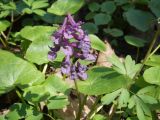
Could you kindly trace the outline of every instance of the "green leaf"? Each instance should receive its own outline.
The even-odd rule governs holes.
[[[104,116],[100,114],[96,114],[93,118],[92,120],[110,120]]]
[[[13,54],[9,52],[2,50],[0,50],[0,77],[0,85],[1,83],[0,90],[0,94],[2,94],[10,91],[15,88],[16,85],[22,89],[23,89],[28,86],[34,85],[42,83],[45,79],[44,73],[43,75],[39,70],[38,72],[37,68],[34,65],[22,59],[17,57]]]
[[[146,42],[147,41],[142,40],[144,39],[136,38],[138,37],[126,35],[125,37],[125,41],[129,44],[136,47],[144,47]]]
[[[94,17],[94,20],[96,25],[103,25],[108,24],[111,20],[111,16],[107,14],[99,13],[100,14],[96,14]]]
[[[53,3],[51,7],[47,9],[49,10],[46,10],[50,13],[58,15],[66,15],[68,13],[74,14],[76,12],[81,8],[84,3],[84,0],[57,0],[57,1]]]
[[[32,4],[32,9],[36,9],[43,8],[47,7],[49,5],[48,0],[37,0],[39,1],[34,1]]]
[[[120,94],[121,90],[120,88],[119,90],[117,90],[111,93],[107,94],[101,98],[102,104],[104,104],[108,105],[113,102],[116,97]]]
[[[154,20],[154,18],[152,14],[148,12],[134,9],[132,9],[128,10],[125,14],[125,15],[127,19],[127,20],[131,26],[133,26],[139,30],[143,32],[145,32],[149,29],[151,25],[153,20]]]
[[[65,82],[62,77],[60,77],[56,75],[50,75],[46,80],[43,85],[44,86],[45,86],[48,92],[53,96],[60,92],[66,94],[69,92],[70,88],[70,85],[69,87],[68,83]]]
[[[88,79],[84,81],[78,81],[78,87],[80,92],[88,95],[99,95],[107,93],[110,93],[123,87],[127,86],[128,82],[128,79],[112,70],[113,69],[102,67],[97,67],[90,69],[88,72]]]
[[[48,97],[49,99],[50,94],[49,93],[45,87],[46,86],[40,85],[35,85],[37,86],[33,86],[26,88],[23,90],[24,92],[23,96],[25,100],[29,101],[33,103],[39,103],[39,102],[47,100]]]
[[[123,36],[123,31],[119,29],[115,28],[110,29],[109,27],[108,29],[104,29],[104,32],[114,37],[118,37]]]
[[[136,106],[136,110],[138,119],[141,120],[152,120],[152,117],[151,112],[148,106],[147,107],[147,103],[146,105],[142,100],[135,96]]]
[[[85,23],[82,27],[85,31],[88,31],[86,32],[90,34],[97,33],[98,33],[98,28],[95,24],[88,22],[89,23]]]
[[[160,17],[160,6],[159,8],[160,4],[160,0],[151,0],[151,2],[150,0],[148,4],[149,6],[149,7],[153,13],[158,17],[156,18]]]
[[[33,9],[33,13],[34,13],[40,16],[43,16],[47,13],[43,10],[39,9],[35,9],[34,11]]]
[[[39,65],[46,63],[50,62],[49,61],[48,57],[48,53],[50,50],[49,46],[52,46],[52,42],[49,38],[48,36],[40,36],[40,37],[33,41],[30,45],[26,52],[25,57],[27,59],[30,61]]]
[[[118,5],[123,5],[128,3],[130,1],[126,0],[114,0],[117,6]]]
[[[33,41],[38,39],[42,36],[44,36],[48,35],[48,38],[56,29],[56,27],[46,26],[33,26],[35,27],[29,26],[25,26],[22,30],[21,28],[20,34],[22,37],[28,40]]]
[[[153,84],[160,85],[160,67],[158,66],[156,67],[152,67],[146,70],[145,71],[143,75],[145,81],[151,84]]]
[[[12,119],[17,120],[23,119],[28,120],[38,120],[42,119],[43,116],[42,113],[39,112],[34,108],[26,104],[18,103],[13,104],[10,108],[10,109],[9,113],[4,117],[8,119],[6,120],[14,120]]]
[[[106,49],[106,47],[105,43],[100,40],[96,35],[90,34],[89,33],[89,37],[91,42],[91,47],[96,50],[103,51],[107,50]]]
[[[49,110],[57,109],[61,109],[65,107],[69,104],[67,97],[68,96],[54,96],[50,98],[47,103],[47,106]]]
[[[85,20],[89,20],[93,19],[96,14],[97,13],[90,12],[85,16]]]
[[[100,6],[97,2],[94,2],[90,3],[88,7],[90,11],[95,12],[93,11],[98,11],[100,7]]]
[[[145,65],[152,66],[154,67],[159,66],[160,68],[160,55],[152,55],[145,63]]]
[[[24,8],[22,11],[23,14],[26,14],[24,13],[28,14],[32,14],[33,11],[29,8]]]
[[[126,74],[125,66],[124,65],[114,53],[113,55],[107,58],[107,60],[113,64],[113,69],[120,73],[121,74]]]
[[[0,32],[4,31],[10,26],[10,22],[6,20],[0,20]]]
[[[114,14],[112,13],[116,10],[116,6],[114,2],[115,1],[107,1],[103,3],[102,3],[101,7],[101,11],[104,12],[108,13],[109,14]]]
[[[123,88],[121,91],[121,93],[118,99],[118,107],[119,109],[123,107],[127,107],[127,104],[129,100],[130,96],[129,92],[128,91],[128,90]]]
[[[136,61],[132,60],[131,56],[127,55],[127,57],[125,59],[124,63],[126,71],[126,75],[130,77],[132,79],[136,74],[139,70],[141,66],[141,64],[135,64],[135,62]]]

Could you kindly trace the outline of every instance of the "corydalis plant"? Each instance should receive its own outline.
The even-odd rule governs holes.
[[[76,79],[80,79],[84,80],[87,78],[87,74],[86,73],[87,67],[83,65],[81,65],[78,61],[76,65],[75,66],[73,60],[79,60],[77,59],[86,60],[90,60],[95,61],[96,59],[95,55],[91,54],[90,51],[91,47],[89,38],[86,32],[81,28],[82,22],[80,21],[76,23],[73,18],[69,13],[68,15],[64,20],[63,24],[59,29],[59,30],[54,33],[52,37],[54,47],[52,47],[50,52],[49,53],[49,58],[50,60],[54,60],[57,56],[57,53],[61,48],[65,55],[65,57],[62,63],[61,70],[62,74],[69,77],[74,80]]]

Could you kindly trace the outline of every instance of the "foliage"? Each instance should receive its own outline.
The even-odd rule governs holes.
[[[128,120],[154,120],[158,119],[156,114],[159,109],[160,93],[160,58],[159,51],[160,45],[158,41],[160,33],[159,21],[160,13],[160,0],[96,0],[94,1],[88,0],[2,0],[0,2],[0,96],[6,95],[10,98],[10,93],[16,94],[18,101],[10,103],[9,110],[6,114],[0,116],[0,120],[16,120],[20,119],[31,120],[55,119],[59,120],[66,116],[60,115],[67,109],[73,107],[75,103],[79,108],[75,107],[76,115],[74,119],[78,120],[82,119],[93,120],[117,120],[120,118]],[[124,50],[128,55],[122,53],[123,58],[122,60],[115,54],[109,55],[106,57],[103,55],[110,53],[110,49],[105,43],[103,39],[107,37],[108,42],[116,46],[115,53],[120,54],[121,50],[118,49],[120,45],[125,46]],[[104,58],[102,61],[111,63],[111,67],[98,66],[99,58],[102,53]],[[84,109],[93,98],[93,103],[91,106],[88,114]],[[54,60],[50,60],[48,56],[50,52],[56,56]],[[63,67],[65,72],[70,71],[69,75],[62,72]],[[67,14],[69,21],[65,22]],[[135,55],[134,47],[138,49]],[[133,48],[131,52],[127,48]],[[87,58],[91,58],[91,61],[87,61]],[[76,78],[71,80],[72,75]],[[86,80],[82,79],[84,75]],[[153,30],[154,26],[157,29]],[[80,23],[76,21],[81,20]]]

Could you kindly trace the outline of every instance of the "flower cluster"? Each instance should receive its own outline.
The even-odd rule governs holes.
[[[87,67],[77,62],[77,65],[73,65],[71,61],[71,58],[86,60],[90,60],[95,61],[96,57],[90,53],[90,51],[91,47],[89,38],[85,31],[83,31],[81,27],[82,23],[81,21],[76,23],[73,18],[69,13],[68,15],[64,20],[63,24],[58,31],[57,31],[53,34],[52,38],[54,45],[54,47],[49,49],[51,49],[51,50],[48,55],[50,60],[54,60],[56,58],[58,50],[62,49],[65,55],[65,57],[62,63],[61,70],[62,74],[66,76],[70,76],[71,79],[83,79],[83,80],[87,78],[87,74],[85,73],[87,69]]]

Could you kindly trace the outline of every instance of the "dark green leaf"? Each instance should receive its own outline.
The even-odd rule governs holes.
[[[82,27],[83,29],[87,31],[87,33],[91,34],[96,33],[98,32],[98,28],[95,24],[91,23],[87,22],[89,23],[85,23]]]
[[[114,1],[107,1],[103,3],[102,3],[101,7],[101,11],[104,12],[109,13],[107,14],[111,14],[116,10],[116,6],[114,2]]]
[[[103,25],[108,24],[111,20],[111,16],[107,14],[99,13],[100,14],[96,14],[94,17],[94,20],[96,25]]]
[[[153,15],[151,13],[144,11],[133,9],[131,9],[125,13],[125,15],[127,19],[127,20],[129,23],[129,24],[133,26],[139,30],[143,32],[146,32],[151,26],[152,22],[154,19]]]
[[[95,12],[93,11],[98,11],[100,7],[100,6],[97,2],[93,2],[91,3],[90,3],[88,8],[89,8],[90,11]]]
[[[109,27],[108,29],[104,29],[104,32],[114,37],[119,37],[123,35],[123,31],[119,29],[115,28],[110,29]]]
[[[160,0],[153,0],[149,1],[149,5],[148,3],[150,9],[151,9],[153,13],[158,17],[156,18],[160,17],[160,6],[159,8],[160,4]]]
[[[147,41],[145,41],[142,39],[138,38],[134,36],[130,36],[126,35],[125,37],[125,41],[129,44],[136,47],[144,47],[144,46],[146,42]]]

